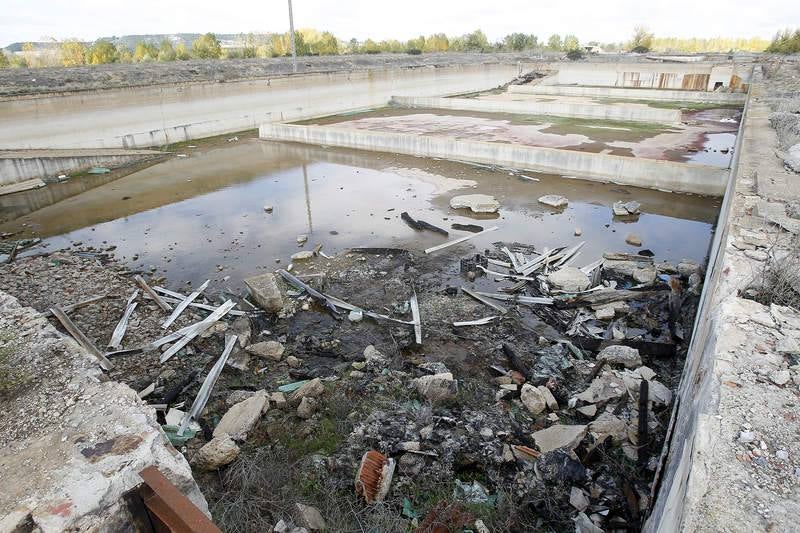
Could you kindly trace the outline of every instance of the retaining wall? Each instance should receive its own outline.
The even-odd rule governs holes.
[[[651,89],[635,88],[565,86],[555,85],[512,85],[507,89],[510,93],[584,97],[595,98],[609,98],[643,100],[660,101],[665,100],[669,101],[732,104],[744,104],[747,95],[739,93],[728,93],[695,91]]]
[[[67,95],[0,101],[0,149],[104,147],[123,148],[149,147],[256,128],[261,124],[274,121],[297,120],[384,106],[393,94],[411,93],[419,96],[446,95],[490,89],[509,82],[518,74],[519,65],[499,63],[438,67],[390,68],[353,72],[348,71],[276,76],[270,78],[229,83],[207,83],[90,91]]]
[[[39,179],[46,181],[51,180],[62,174],[84,171],[96,166],[115,168],[137,162],[162,157],[164,153],[153,151],[119,151],[95,153],[53,153],[53,151],[16,151],[9,153],[0,153],[0,187],[11,185],[30,180]]]
[[[392,96],[391,104],[407,107],[432,108],[501,113],[548,115],[594,119],[645,122],[674,123],[681,121],[681,114],[680,110],[661,109],[642,106],[609,105],[599,104],[583,104],[552,102],[530,102],[451,98]]]
[[[265,124],[260,127],[259,134],[262,139],[352,148],[497,165],[556,174],[575,176],[592,181],[602,181],[669,191],[719,196],[723,193],[728,175],[727,170],[706,166],[584,152],[479,141],[458,140],[453,138],[380,132],[343,128],[278,124]]]

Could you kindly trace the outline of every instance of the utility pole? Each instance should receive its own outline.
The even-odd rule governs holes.
[[[292,0],[288,0],[289,14],[290,29],[291,49],[293,65],[293,72],[297,74],[297,62],[296,51],[295,36],[293,20],[292,4]]]

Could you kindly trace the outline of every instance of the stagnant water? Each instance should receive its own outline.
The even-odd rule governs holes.
[[[170,160],[85,191],[0,226],[0,231],[23,231],[19,236],[40,235],[50,250],[73,246],[116,247],[116,257],[131,268],[147,270],[154,266],[174,287],[189,281],[196,284],[210,278],[234,287],[242,277],[288,264],[291,254],[321,244],[329,255],[354,246],[401,247],[418,251],[470,233],[451,230],[449,238],[428,232],[415,232],[400,219],[401,211],[449,230],[451,223],[496,225],[500,229],[440,253],[468,253],[472,249],[482,250],[495,241],[530,243],[540,248],[587,242],[575,266],[587,265],[608,250],[634,252],[640,249],[624,243],[626,235],[635,232],[658,259],[676,261],[684,258],[705,261],[720,199],[666,193],[525,172],[540,181],[527,180],[508,172],[430,159],[244,139],[221,147],[187,149],[188,157]],[[448,207],[452,195],[475,193],[493,194],[501,204],[500,214],[482,217]],[[642,214],[634,221],[614,218],[610,206],[617,200],[640,202]],[[545,194],[559,194],[569,198],[569,206],[561,212],[538,203],[537,198]],[[15,194],[13,201],[23,204],[37,192]],[[296,238],[303,233],[309,236],[305,249],[297,246]],[[274,206],[272,214],[265,212],[264,205]],[[580,237],[573,235],[578,227],[583,231]]]

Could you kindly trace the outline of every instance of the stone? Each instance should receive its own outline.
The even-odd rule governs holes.
[[[351,322],[357,323],[362,321],[364,316],[362,311],[358,310],[351,310],[348,314],[348,320]]]
[[[263,208],[264,211],[268,213],[272,213],[273,211],[273,206],[271,205],[265,205]]]
[[[634,280],[638,283],[643,284],[649,284],[654,282],[656,278],[657,273],[655,268],[638,268],[633,271],[632,276]]]
[[[555,208],[560,208],[564,207],[568,205],[568,199],[559,195],[552,194],[548,195],[545,195],[538,198],[538,202]]]
[[[611,436],[613,442],[618,444],[626,441],[627,431],[626,422],[609,412],[604,412],[588,425],[588,431],[595,436],[596,441],[600,441],[607,436]]]
[[[366,369],[370,371],[377,372],[389,366],[389,359],[379,351],[372,345],[368,345],[363,352],[366,364]]]
[[[247,352],[243,350],[238,348],[234,348],[226,363],[226,365],[239,370],[244,371],[248,370],[249,360],[250,362],[250,356]]]
[[[658,381],[654,380],[649,380],[648,399],[656,404],[664,405],[668,405],[671,403],[672,395],[670,389]]]
[[[255,391],[243,390],[235,390],[229,394],[225,401],[226,405],[230,407],[247,399],[255,395]]]
[[[299,402],[306,397],[316,398],[323,394],[325,389],[323,384],[320,378],[315,378],[305,383],[292,393],[290,400],[292,402]]]
[[[416,476],[421,473],[425,466],[425,459],[422,455],[411,453],[406,453],[401,455],[398,462],[398,469],[401,474],[408,476]]]
[[[624,345],[612,345],[606,347],[597,354],[597,361],[606,361],[607,364],[616,365],[621,365],[627,368],[636,368],[642,365],[642,360],[639,354],[638,350]]]
[[[542,386],[538,386],[537,388],[545,399],[547,406],[551,411],[555,411],[559,409],[559,406],[555,398],[549,388]]]
[[[585,290],[589,287],[590,281],[587,275],[579,269],[574,267],[563,267],[555,272],[548,274],[547,278],[549,283],[556,288],[568,292],[577,292]]]
[[[245,278],[243,281],[256,304],[266,311],[273,313],[279,313],[283,307],[283,300],[281,292],[278,286],[276,278],[273,273],[267,273],[262,275]]]
[[[631,233],[626,236],[625,241],[629,245],[638,247],[642,245],[642,243],[641,236],[640,238],[637,234]]]
[[[750,431],[741,431],[738,440],[742,443],[749,443],[753,442],[756,438],[756,436],[754,432]]]
[[[776,350],[778,353],[795,355],[800,354],[800,345],[797,341],[793,336],[786,335],[777,342],[776,346]]]
[[[701,273],[701,266],[697,262],[692,260],[685,259],[678,263],[677,268],[678,273],[683,277],[688,279],[690,275],[696,272]]]
[[[532,415],[536,416],[543,412],[547,406],[546,400],[539,389],[527,383],[522,386],[520,398],[521,402]]]
[[[784,450],[777,450],[775,454],[776,458],[783,461],[788,461],[789,459],[789,455],[788,451]]]
[[[240,450],[232,438],[227,433],[213,438],[209,442],[202,446],[192,458],[191,463],[198,469],[210,471],[216,470],[234,461],[240,455]]]
[[[577,409],[578,412],[587,417],[591,418],[595,416],[597,412],[597,406],[593,404],[589,404],[578,408]]]
[[[284,346],[279,342],[270,340],[252,344],[246,348],[246,352],[259,356],[266,357],[275,361],[279,361],[281,360],[285,350]]]
[[[594,379],[588,388],[584,391],[576,396],[577,399],[589,403],[598,403],[621,397],[626,393],[626,389],[624,381],[617,376],[609,372],[603,372],[601,375]]]
[[[295,506],[297,523],[311,531],[324,531],[326,528],[326,523],[321,514],[316,508],[300,503],[296,503]]]
[[[236,404],[225,413],[219,423],[214,429],[213,436],[217,437],[227,433],[233,439],[237,441],[244,441],[260,417],[263,410],[268,406],[266,390],[259,390],[254,395],[247,399]]]
[[[292,254],[291,259],[294,262],[298,262],[307,261],[313,258],[315,254],[311,251],[305,250]]]
[[[583,490],[577,487],[571,487],[570,496],[569,502],[574,508],[580,512],[584,511],[590,504],[590,500],[586,494]]]
[[[587,425],[565,425],[557,424],[548,428],[534,432],[531,436],[534,440],[540,451],[544,453],[564,447],[572,449],[582,440],[586,433],[587,429]]]
[[[603,529],[595,525],[589,517],[585,513],[581,512],[572,520],[575,522],[575,533],[604,533]]]
[[[582,234],[582,230],[580,227],[576,227],[574,231],[574,236],[581,236]]]
[[[425,398],[430,401],[438,401],[447,399],[453,397],[457,391],[457,381],[454,380],[450,372],[424,376],[415,379],[414,382],[418,392]]]
[[[302,360],[294,356],[289,355],[286,359],[286,364],[291,368],[299,368],[302,364]]]
[[[308,238],[308,236],[303,234],[304,235],[300,235],[296,238],[296,242],[300,245],[304,244],[307,242]]]
[[[598,308],[595,312],[595,317],[599,320],[605,321],[612,320],[615,315],[615,307],[612,305],[605,305],[607,306],[602,306]]]
[[[302,398],[296,410],[297,416],[304,419],[308,419],[312,417],[316,411],[317,401],[316,399],[307,396]]]
[[[226,328],[229,333],[237,335],[237,343],[243,348],[247,346],[250,342],[252,332],[249,320],[249,318],[245,316],[238,317],[231,323],[230,328]],[[217,324],[225,325],[225,322],[218,322]]]
[[[646,366],[643,366],[636,370],[640,376],[644,379],[649,381],[653,379],[656,375],[655,371]]]
[[[280,392],[274,392],[269,394],[269,402],[274,403],[276,408],[281,409],[286,406],[287,402],[284,393]]]
[[[786,385],[790,381],[791,377],[790,373],[787,369],[782,371],[776,371],[771,373],[769,377],[772,382],[777,385],[780,386]]]
[[[497,212],[500,206],[499,202],[492,196],[483,194],[472,194],[455,196],[450,200],[450,208],[457,209],[467,208],[476,213],[493,213]]]
[[[796,173],[800,173],[800,142],[792,146],[788,149],[785,157],[784,158],[784,164],[786,168]]]

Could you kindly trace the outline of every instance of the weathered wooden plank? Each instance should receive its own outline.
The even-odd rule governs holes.
[[[508,309],[500,305],[493,302],[477,293],[470,290],[462,286],[461,289],[464,293],[476,300],[494,309],[502,314],[506,314],[508,311]]]
[[[223,316],[235,305],[233,301],[229,300],[219,306],[217,310],[204,320],[196,325],[180,339],[175,342],[168,350],[161,355],[160,360],[162,364],[168,360],[181,349],[198,335],[206,330]]]
[[[68,313],[79,308],[84,307],[108,297],[108,294],[99,295],[93,296],[85,300],[77,302],[78,303],[62,306],[61,307],[62,311]],[[47,317],[53,316],[52,310],[48,309],[43,315]]]
[[[208,286],[211,280],[206,280],[205,282],[188,296],[183,299],[176,307],[172,313],[162,325],[163,330],[164,329],[168,328],[180,315]]]
[[[85,349],[98,360],[100,367],[104,370],[110,370],[114,366],[82,331],[78,328],[58,305],[54,305],[51,310],[54,315],[73,338]]]
[[[478,233],[476,233],[466,236],[429,248],[425,250],[425,254],[429,254],[459,243],[464,242],[473,238],[500,229],[496,226],[493,226],[482,231]]]
[[[137,288],[128,300],[126,304],[126,308],[122,317],[116,326],[108,345],[107,347],[115,350],[119,349],[127,328],[130,317],[137,306],[137,302],[134,301],[140,291]]]
[[[172,311],[172,307],[161,298],[146,282],[139,274],[134,277],[135,282],[155,301],[157,305],[165,311]]]

